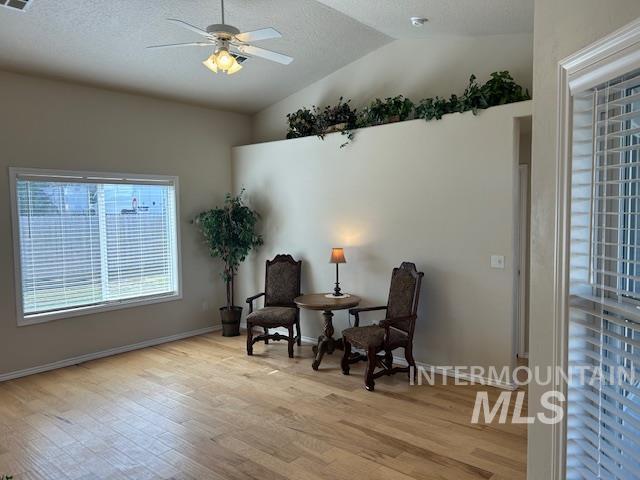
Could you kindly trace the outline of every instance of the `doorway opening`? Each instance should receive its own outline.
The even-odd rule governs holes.
[[[515,225],[516,231],[516,286],[515,313],[516,331],[515,347],[518,364],[525,364],[528,357],[529,347],[529,293],[530,259],[531,203],[530,192],[531,178],[532,116],[516,118],[516,133],[518,137],[517,145],[518,177],[516,181],[517,191],[517,216]]]

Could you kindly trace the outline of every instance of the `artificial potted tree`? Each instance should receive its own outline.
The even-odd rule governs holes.
[[[238,196],[226,195],[224,205],[201,213],[194,218],[194,223],[198,226],[213,258],[220,258],[224,263],[224,268],[221,276],[226,285],[226,305],[220,308],[223,333],[226,337],[239,335],[242,307],[234,305],[234,278],[239,266],[245,259],[251,249],[263,244],[262,236],[256,233],[256,224],[260,215],[245,205],[242,198],[244,188]]]

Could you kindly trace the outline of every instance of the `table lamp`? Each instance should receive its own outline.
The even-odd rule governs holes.
[[[339,284],[339,263],[346,263],[346,261],[343,248],[332,248],[330,260],[330,263],[336,263],[336,279],[334,291],[333,296],[338,297],[342,296],[341,290]]]

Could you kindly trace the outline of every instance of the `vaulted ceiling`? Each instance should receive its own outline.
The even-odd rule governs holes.
[[[475,36],[533,32],[533,22],[534,4],[533,0],[404,0],[400,1],[378,0],[317,0],[393,38],[424,38],[436,34]],[[423,27],[415,28],[408,19],[413,16],[427,18],[428,22]]]
[[[149,45],[195,41],[201,40],[197,35],[168,22],[166,18],[177,18],[201,27],[220,22],[220,6],[218,0],[30,0],[30,6],[22,12],[0,7],[0,69],[67,79],[100,86],[241,112],[253,113],[287,96],[396,38],[443,34],[480,35],[531,31],[533,18],[532,0],[407,0],[403,2],[380,0],[225,0],[226,22],[246,31],[271,26],[283,33],[283,38],[260,42],[259,46],[294,56],[294,63],[284,66],[256,58],[250,59],[241,72],[232,76],[212,74],[200,64],[211,53],[205,48],[187,48],[163,50],[146,50]],[[414,15],[427,16],[431,21],[420,29],[412,28],[407,18]]]

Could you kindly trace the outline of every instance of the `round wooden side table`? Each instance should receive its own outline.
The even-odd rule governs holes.
[[[313,369],[317,371],[325,353],[332,354],[337,349],[343,350],[342,339],[333,339],[334,329],[332,322],[333,311],[338,310],[349,309],[357,306],[361,301],[360,297],[354,295],[344,298],[327,298],[324,293],[303,295],[295,298],[294,302],[301,308],[322,311],[323,319],[323,334],[318,337],[318,344],[313,347],[315,358],[312,364]]]

